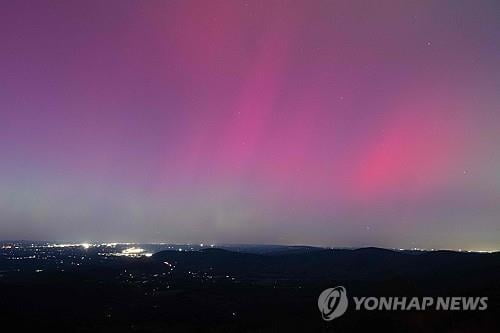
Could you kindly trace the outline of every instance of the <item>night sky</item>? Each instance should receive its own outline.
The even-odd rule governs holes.
[[[376,246],[500,250],[500,6],[498,1],[275,1],[150,1],[40,1],[16,1],[0,3],[0,239],[34,239],[38,240],[305,244],[335,246]]]

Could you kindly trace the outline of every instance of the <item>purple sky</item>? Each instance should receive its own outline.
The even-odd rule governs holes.
[[[500,7],[498,1],[275,1],[173,1],[92,1],[18,1],[3,1],[0,7],[0,239],[21,239],[190,242],[277,243],[325,245],[485,249],[500,249]]]

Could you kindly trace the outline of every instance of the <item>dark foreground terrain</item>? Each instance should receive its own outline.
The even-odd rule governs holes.
[[[0,252],[0,318],[3,331],[10,329],[22,331],[110,332],[231,332],[326,331],[343,332],[380,330],[387,332],[497,332],[500,326],[500,253],[487,254],[444,251],[397,251],[374,248],[349,250],[302,247],[256,247],[196,248],[167,246],[153,249],[156,254],[145,256],[135,247],[115,245],[72,246],[54,247],[43,244],[4,244]],[[340,285],[345,286],[349,296],[488,296],[488,309],[481,311],[355,311],[352,303],[344,315],[330,322],[324,322],[318,309],[318,296],[324,289]]]

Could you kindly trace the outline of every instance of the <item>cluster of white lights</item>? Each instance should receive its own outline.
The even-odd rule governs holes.
[[[125,249],[121,252],[124,254],[138,254],[144,252],[144,249],[140,248],[133,247]]]
[[[116,253],[111,255],[119,256],[136,257],[146,256],[144,257],[151,257],[152,255],[152,253],[146,253],[144,249],[136,247],[131,247],[129,248],[123,249],[121,253]]]

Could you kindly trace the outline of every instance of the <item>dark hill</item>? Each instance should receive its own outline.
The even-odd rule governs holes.
[[[485,254],[447,251],[423,252],[418,255],[411,253],[377,248],[345,249],[329,249],[313,251],[300,251],[296,253],[287,251],[265,255],[236,252],[214,248],[200,251],[187,252],[169,251],[160,252],[152,256],[154,260],[171,262],[175,264],[176,269],[193,271],[208,272],[212,274],[237,276],[247,278],[271,277],[283,279],[332,279],[381,280],[397,278],[416,278],[421,279],[457,276],[474,278],[476,273],[490,270],[492,278],[500,278],[500,256],[496,254]]]

